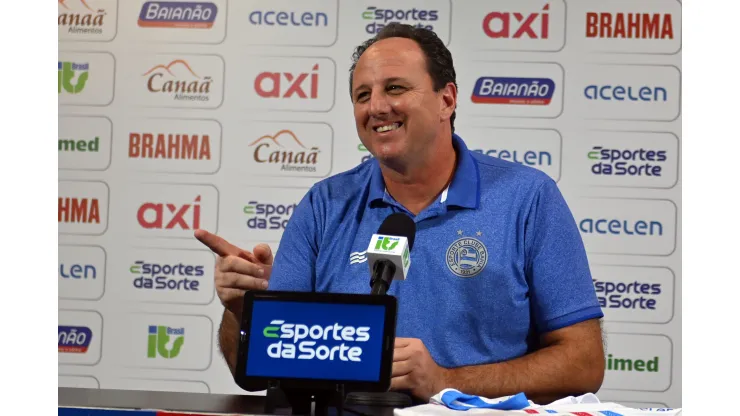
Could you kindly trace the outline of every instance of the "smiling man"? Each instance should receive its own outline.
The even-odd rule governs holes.
[[[455,388],[467,394],[496,397],[522,392],[538,403],[599,390],[604,376],[604,355],[599,319],[603,316],[593,288],[584,246],[572,215],[554,181],[536,169],[471,152],[453,127],[458,94],[451,54],[433,31],[393,23],[356,49],[350,74],[350,92],[359,139],[375,158],[314,185],[297,207],[281,239],[275,263],[267,245],[258,245],[251,253],[199,229],[195,235],[219,255],[216,275],[218,294],[226,307],[220,333],[220,346],[233,372],[236,357],[236,337],[244,290],[267,289],[273,290],[369,293],[367,264],[360,260],[372,235],[387,216],[400,211],[414,219],[417,230],[408,280],[393,283],[387,293],[398,298],[397,337],[392,374],[392,388],[425,400],[445,388]]]

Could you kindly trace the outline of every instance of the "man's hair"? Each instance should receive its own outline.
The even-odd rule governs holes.
[[[425,56],[427,69],[433,83],[434,91],[439,91],[451,81],[457,88],[456,76],[452,56],[450,52],[434,31],[422,28],[417,28],[407,24],[393,23],[387,25],[372,38],[368,39],[356,48],[352,56],[352,64],[349,71],[350,75],[349,80],[350,98],[352,94],[353,74],[358,61],[363,53],[371,46],[380,40],[397,37],[411,39],[417,43]],[[451,130],[454,134],[454,122],[456,115],[454,109],[450,119]]]

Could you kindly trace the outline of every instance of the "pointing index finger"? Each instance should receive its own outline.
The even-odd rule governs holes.
[[[224,239],[205,230],[199,229],[194,232],[195,238],[205,245],[215,253],[220,256],[224,257],[230,255],[243,257],[244,251],[238,247],[233,245]]]

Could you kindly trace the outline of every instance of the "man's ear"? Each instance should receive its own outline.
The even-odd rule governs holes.
[[[446,121],[450,119],[452,115],[456,108],[457,102],[457,88],[454,83],[448,82],[443,89],[438,92],[441,96],[440,112],[441,120],[439,121]]]

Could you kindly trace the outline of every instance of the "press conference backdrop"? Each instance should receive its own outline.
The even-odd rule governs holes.
[[[222,309],[213,289],[214,256],[192,237],[194,227],[210,230],[247,249],[266,241],[275,249],[297,202],[313,183],[356,166],[370,157],[356,136],[347,73],[353,48],[393,20],[433,29],[453,52],[459,84],[456,130],[473,150],[540,169],[556,180],[573,212],[588,251],[594,285],[604,308],[608,357],[601,398],[636,406],[681,406],[681,182],[680,178],[681,96],[681,3],[675,0],[520,0],[226,1],[60,0],[58,5],[59,201],[59,386],[238,393],[215,343]],[[476,229],[464,229],[464,235],[475,238]]]

